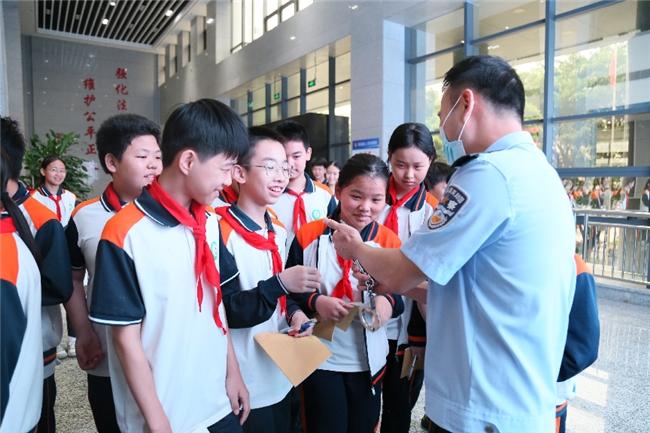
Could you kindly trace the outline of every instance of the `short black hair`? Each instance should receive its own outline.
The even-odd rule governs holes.
[[[523,122],[525,102],[525,95],[523,83],[514,69],[502,58],[485,55],[469,56],[456,64],[445,74],[443,82],[443,89],[449,88],[452,92],[452,100],[462,88],[468,87],[480,94],[497,108],[513,111],[517,114],[521,122]]]
[[[306,151],[310,147],[309,138],[306,130],[300,123],[291,120],[287,120],[282,122],[276,126],[275,130],[285,138],[285,142],[290,141],[297,141],[302,142]]]
[[[238,157],[238,164],[244,166],[249,164],[256,146],[260,141],[267,140],[271,140],[276,141],[282,144],[284,143],[284,137],[275,131],[267,127],[258,126],[248,128],[249,146],[247,150]]]
[[[117,114],[106,119],[101,125],[96,136],[96,144],[100,163],[105,173],[110,174],[105,162],[105,156],[110,153],[119,161],[127,148],[135,138],[146,135],[150,135],[154,136],[158,144],[160,144],[160,128],[156,123],[143,116],[135,114]]]
[[[377,156],[366,153],[359,153],[349,158],[342,168],[339,174],[339,179],[337,185],[338,188],[342,189],[351,183],[358,176],[380,177],[387,181],[389,177],[389,172],[387,164]]]
[[[163,168],[171,165],[178,153],[186,149],[194,150],[202,161],[223,153],[227,156],[237,158],[248,149],[248,136],[246,128],[240,118],[233,110],[223,103],[213,99],[204,98],[199,100],[183,104],[173,111],[165,123],[161,145]]]
[[[311,167],[312,168],[316,166],[321,166],[325,168],[327,168],[328,164],[328,161],[324,158],[317,158],[313,160],[310,165]]]
[[[26,147],[25,141],[23,135],[20,130],[17,122],[9,117],[2,117],[0,123],[0,144],[5,155],[6,160],[4,169],[7,171],[6,176],[7,179],[18,180],[21,172],[23,159]]]
[[[326,168],[330,168],[328,167],[333,166],[341,170],[341,164],[334,160],[327,162]]]
[[[427,190],[434,188],[438,183],[442,182],[446,182],[454,170],[451,166],[445,163],[441,162],[433,162],[430,166],[424,180],[425,186]]]
[[[388,146],[388,153],[389,157],[394,152],[402,148],[406,148],[415,147],[425,153],[430,160],[436,159],[436,153],[431,133],[429,129],[424,124],[412,122],[408,122],[400,125],[394,130],[390,138]]]

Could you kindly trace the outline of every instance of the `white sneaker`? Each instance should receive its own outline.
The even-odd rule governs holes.
[[[74,337],[69,337],[68,344],[67,352],[67,356],[72,357],[76,357],[76,350],[75,346],[76,342],[76,338]]]
[[[68,353],[67,352],[63,347],[62,345],[58,345],[57,347],[57,351],[56,356],[57,354],[57,359],[64,359],[68,357]]]

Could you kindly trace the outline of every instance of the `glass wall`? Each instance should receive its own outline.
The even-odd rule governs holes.
[[[606,187],[612,198],[605,207],[621,207],[616,200],[630,178],[635,181],[627,196],[626,205],[638,208],[638,199],[650,174],[650,42],[650,1],[628,0],[617,2],[577,0],[548,1],[512,0],[475,0],[454,11],[412,28],[409,40],[409,65],[411,78],[410,101],[411,117],[431,127],[437,147],[440,151],[438,114],[444,73],[468,54],[488,54],[503,57],[517,70],[526,88],[525,127],[531,134],[537,146],[544,152],[563,178],[582,193],[580,205],[595,207],[599,200],[588,200],[583,197]],[[474,16],[471,28],[464,28],[465,16]],[[546,55],[545,45],[554,41],[553,55]],[[545,80],[550,81],[553,91],[545,96]],[[547,19],[547,11],[553,11],[552,19]]]
[[[314,0],[231,0],[232,31],[231,48],[231,52],[236,52],[254,40],[260,37],[267,31],[271,30],[294,15],[299,11],[311,5]]]

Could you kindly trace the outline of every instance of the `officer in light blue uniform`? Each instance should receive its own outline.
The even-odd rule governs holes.
[[[339,255],[356,257],[370,274],[387,287],[404,287],[397,281],[403,280],[412,288],[424,278],[428,280],[427,305],[427,347],[425,363],[426,412],[432,422],[429,432],[546,433],[554,431],[555,387],[566,338],[568,319],[575,287],[575,266],[573,258],[575,234],[570,204],[557,174],[535,145],[529,133],[522,131],[524,88],[515,71],[503,60],[487,56],[474,56],[461,61],[446,74],[440,115],[442,122],[440,131],[448,161],[458,168],[449,181],[444,197],[427,223],[398,251],[380,256],[360,247],[341,230],[334,238]]]

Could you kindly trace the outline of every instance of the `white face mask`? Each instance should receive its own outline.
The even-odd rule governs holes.
[[[461,139],[463,131],[471,116],[471,113],[463,124],[458,139],[450,142],[445,133],[443,128],[451,114],[458,104],[462,96],[460,95],[443,121],[439,129],[440,134],[446,158],[449,164],[453,164],[458,159],[466,154],[463,143]]]

